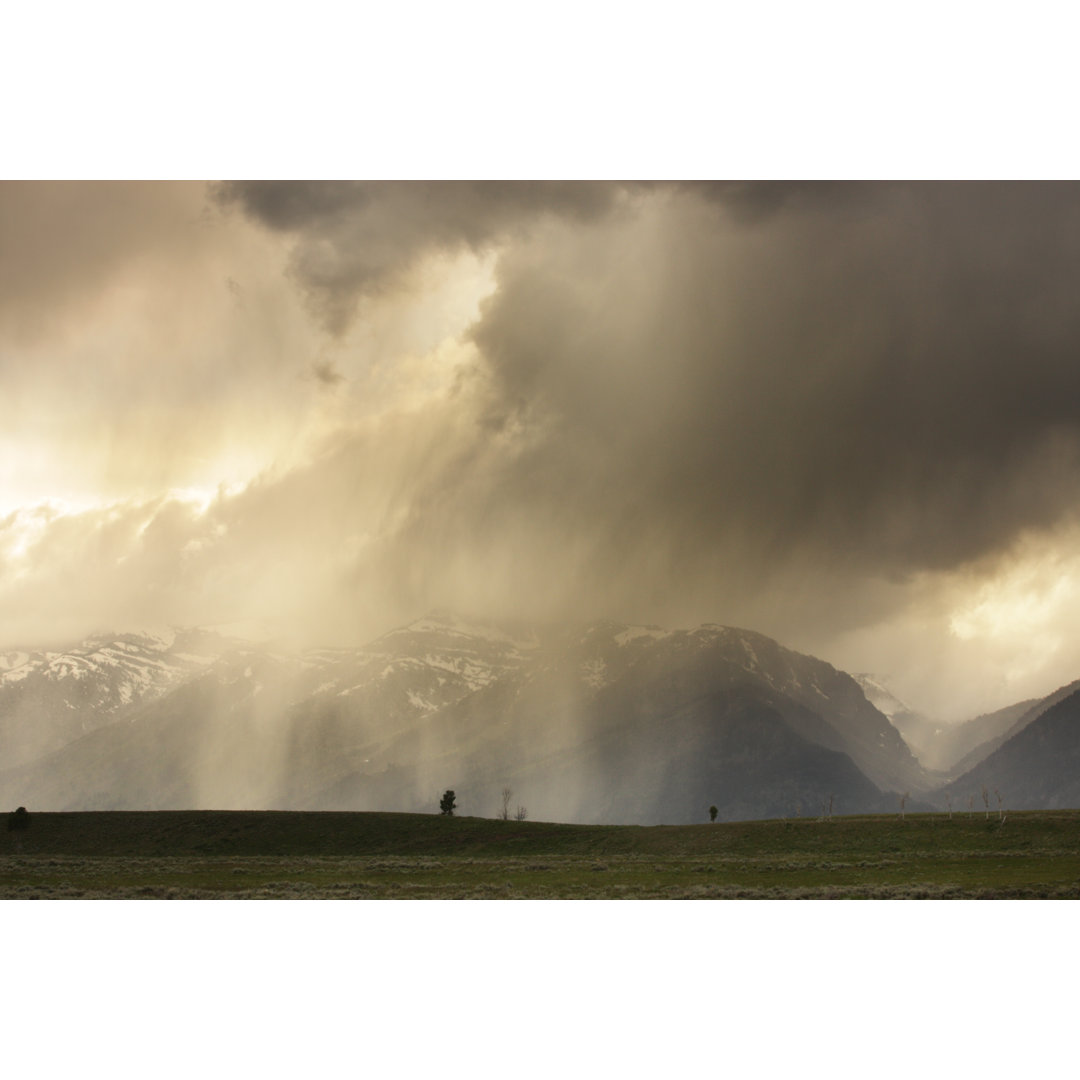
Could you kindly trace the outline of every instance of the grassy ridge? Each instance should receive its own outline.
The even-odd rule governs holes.
[[[994,815],[922,815],[837,818],[827,822],[802,819],[692,826],[591,826],[402,814],[193,811],[34,814],[26,831],[0,833],[0,896],[324,897],[661,898],[688,897],[1080,897],[1080,811],[1015,813],[1002,822]]]

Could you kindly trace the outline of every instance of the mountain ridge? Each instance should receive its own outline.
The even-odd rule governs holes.
[[[760,633],[710,623],[674,630],[604,620],[586,624],[502,626],[442,611],[429,613],[354,649],[312,649],[285,655],[262,645],[233,643],[179,686],[140,702],[37,760],[0,771],[4,796],[67,808],[136,808],[139,799],[155,800],[164,807],[291,807],[417,809],[430,805],[433,790],[455,785],[478,803],[495,801],[502,786],[513,784],[553,818],[599,813],[605,820],[697,820],[702,799],[722,805],[727,816],[816,813],[832,798],[851,810],[889,805],[885,790],[924,792],[931,782],[889,721],[871,705],[852,678],[823,661],[794,652]]]

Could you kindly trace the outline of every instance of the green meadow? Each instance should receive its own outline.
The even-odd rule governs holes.
[[[555,824],[409,814],[216,811],[31,813],[26,829],[0,831],[0,898],[7,899],[866,899],[1080,899],[1080,811],[973,814],[843,817],[651,827]]]

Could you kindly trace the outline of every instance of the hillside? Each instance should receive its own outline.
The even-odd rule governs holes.
[[[725,819],[817,815],[831,798],[835,814],[877,811],[896,804],[884,791],[926,792],[932,783],[888,720],[868,702],[853,678],[821,661],[795,653],[758,633],[713,625],[675,631],[602,622],[583,627],[501,627],[478,624],[443,611],[391,632],[361,649],[282,654],[261,646],[235,645],[169,691],[131,703],[122,714],[45,755],[0,773],[0,793],[10,803],[55,810],[108,809],[256,808],[426,810],[451,786],[468,812],[492,814],[506,785],[530,814],[555,820],[647,823],[700,821],[713,803]]]
[[[946,768],[947,752],[944,747],[945,731],[940,723],[912,708],[892,692],[879,678],[867,673],[857,673],[852,676],[863,691],[868,701],[890,721],[922,765],[931,770]]]
[[[161,698],[202,671],[236,643],[208,631],[163,629],[97,635],[69,648],[57,650],[10,650],[0,654],[0,761],[9,768],[44,756],[92,731],[115,722],[145,704]]]
[[[976,717],[965,722],[942,729],[936,749],[941,763],[940,768],[951,772],[953,776],[961,774],[971,768],[1001,745],[1010,730],[1025,716],[1041,705],[1041,699],[1028,699]]]
[[[532,814],[556,820],[641,823],[702,821],[707,805],[717,804],[724,819],[817,815],[831,795],[838,813],[892,808],[856,761],[886,782],[899,777],[913,787],[924,775],[898,735],[867,702],[851,679],[822,662],[787,651],[759,634],[713,626],[671,632],[603,623],[565,634],[530,665],[446,709],[423,718],[382,750],[393,767],[356,772],[309,803],[312,808],[377,809],[402,791],[415,790],[421,799],[404,810],[430,807],[430,792],[453,785],[470,812],[486,813],[497,804],[499,790],[507,782]]]
[[[990,795],[991,806],[996,808],[999,793],[1004,806],[1014,809],[1052,809],[1080,806],[1080,689],[1068,688],[1071,692],[1064,697],[1051,695],[1056,701],[1044,709],[1037,707],[1014,725],[1016,730],[983,760],[941,791],[937,801],[951,796],[957,804],[974,796],[980,806],[984,788]]]
[[[996,751],[1017,734],[1055,705],[1080,689],[1080,680],[1062,687],[1043,698],[1020,703],[979,719],[983,721],[979,734],[990,736],[979,739],[971,750],[955,762],[951,770],[954,776],[962,775],[970,771]]]

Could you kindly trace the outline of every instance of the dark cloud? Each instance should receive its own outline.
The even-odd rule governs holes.
[[[345,378],[332,361],[316,359],[311,365],[311,377],[324,386],[333,387],[343,382]]]
[[[292,231],[330,221],[336,221],[348,214],[361,212],[369,200],[363,182],[321,181],[232,181],[211,186],[214,196],[223,205],[238,203],[251,216],[265,226],[280,231]]]
[[[1070,184],[737,183],[704,184],[253,184],[221,186],[216,197],[294,239],[293,272],[330,330],[345,327],[359,297],[380,295],[425,254],[501,243],[496,286],[471,334],[482,360],[434,426],[440,436],[394,486],[395,509],[357,574],[399,591],[402,605],[504,596],[506,602],[662,617],[695,605],[751,622],[785,603],[777,594],[796,582],[802,616],[836,624],[872,617],[896,595],[865,588],[868,581],[955,568],[1008,548],[1024,531],[1050,528],[1075,512],[1080,481],[1080,319],[1080,188]]]
[[[492,431],[521,433],[509,452],[481,478],[474,459],[460,459],[461,472],[443,477],[444,498],[427,498],[411,526],[417,559],[438,514],[460,548],[486,549],[493,534],[512,538],[529,573],[556,579],[570,567],[576,596],[640,601],[692,592],[747,607],[766,582],[794,571],[823,575],[823,590],[875,576],[900,579],[919,570],[947,570],[1007,547],[1026,530],[1049,528],[1076,512],[1080,487],[1080,311],[1072,301],[1080,284],[1080,189],[1073,185],[989,184],[910,184],[764,188],[758,213],[743,212],[753,189],[663,192],[630,221],[556,226],[503,254],[497,287],[473,333],[492,381],[486,416]]]
[[[760,222],[783,210],[798,211],[817,208],[843,207],[847,214],[874,205],[889,185],[881,182],[872,184],[849,181],[685,181],[667,185],[695,194],[707,200],[721,205],[737,220],[752,223]]]
[[[290,270],[305,291],[312,309],[328,331],[339,335],[351,324],[361,298],[395,287],[422,256],[435,251],[477,250],[548,215],[590,222],[609,213],[625,185],[581,182],[358,182],[256,181],[219,183],[212,188],[215,200],[222,206],[239,206],[253,221],[295,237]]]

